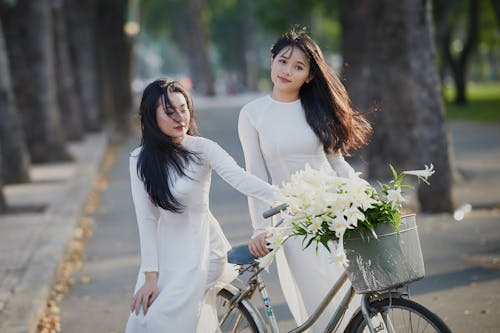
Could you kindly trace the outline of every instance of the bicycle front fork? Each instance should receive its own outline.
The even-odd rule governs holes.
[[[371,333],[378,333],[384,329],[381,322],[379,326],[375,327],[374,326],[368,310],[369,305],[369,294],[363,294],[361,302],[361,311],[366,322],[368,328]],[[379,315],[381,316],[387,332],[390,333],[395,333],[395,331],[389,316],[388,312],[389,308],[387,310],[374,315]]]

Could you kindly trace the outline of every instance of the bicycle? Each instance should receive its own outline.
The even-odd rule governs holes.
[[[259,275],[263,270],[250,252],[247,245],[243,244],[234,248],[228,252],[228,261],[238,266],[240,278],[246,273],[250,274],[243,286],[239,288],[232,284],[226,286],[217,294],[217,312],[219,320],[219,327],[222,333],[228,332],[253,333],[280,333],[277,322],[263,278]],[[408,283],[396,289],[365,293],[362,295],[360,307],[351,318],[344,331],[351,333],[365,333],[386,332],[390,333],[405,332],[428,332],[451,333],[451,331],[443,321],[435,314],[423,306],[409,299]],[[305,322],[288,332],[290,333],[302,333],[313,325],[348,279],[347,274],[344,272],[339,279],[325,296],[313,313],[307,318]],[[355,294],[354,288],[351,286],[342,299],[324,331],[326,333],[335,332]],[[262,299],[266,320],[262,316],[251,300],[257,289]],[[275,215],[285,208],[285,204],[273,208],[263,213],[266,218]]]

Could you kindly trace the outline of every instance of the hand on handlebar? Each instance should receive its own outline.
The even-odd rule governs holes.
[[[260,234],[259,234],[250,239],[248,246],[251,253],[255,256],[260,258],[268,254],[270,251],[268,247],[268,243],[267,238],[269,234],[265,232]]]

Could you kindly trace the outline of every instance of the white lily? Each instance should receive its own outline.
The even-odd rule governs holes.
[[[284,231],[289,229],[293,227],[286,228],[288,227],[271,227],[267,229],[269,233],[269,235],[266,239],[269,243],[268,247],[270,250],[274,250],[280,248],[281,246],[287,238],[287,235],[284,234]]]
[[[270,252],[266,255],[265,256],[258,259],[256,260],[259,262],[259,266],[263,268],[267,271],[269,271],[269,268],[272,263],[273,262],[276,255],[276,252],[280,249],[276,249]]]
[[[346,255],[343,245],[343,233],[339,238],[338,242],[335,244],[337,245],[333,252],[332,256],[331,257],[331,263],[336,263],[341,265],[345,267],[348,265],[348,261]]]
[[[429,177],[435,172],[433,164],[430,164],[430,166],[425,165],[425,169],[423,170],[415,170],[403,171],[402,173],[406,175],[412,175],[418,177],[418,179],[423,181],[424,182],[429,185],[428,178]]]
[[[324,241],[323,235],[327,234],[331,242],[336,240],[335,245],[327,246],[331,253],[331,261],[347,266],[348,262],[343,246],[343,237],[347,229],[355,229],[366,219],[377,220],[377,214],[382,214],[378,210],[387,208],[386,202],[391,205],[396,221],[402,207],[402,203],[406,201],[401,192],[401,182],[404,175],[412,175],[428,184],[427,179],[435,172],[432,164],[423,170],[410,170],[398,175],[392,167],[395,177],[392,187],[384,183],[383,190],[388,196],[381,195],[367,181],[360,178],[358,173],[349,178],[338,177],[329,166],[316,170],[307,165],[304,169],[293,174],[289,182],[284,184],[280,192],[280,201],[288,204],[288,208],[282,214],[284,221],[283,226],[292,226],[292,231],[281,235],[279,232],[270,239],[274,251],[258,261],[267,269],[274,259],[275,254],[289,235],[297,236],[310,237],[317,242]],[[378,238],[373,228],[369,228],[374,238]]]
[[[400,187],[395,188],[397,189],[392,190],[392,189],[387,191],[387,199],[391,204],[392,208],[394,208],[398,206],[401,202],[405,202],[406,201],[404,197],[402,196]]]

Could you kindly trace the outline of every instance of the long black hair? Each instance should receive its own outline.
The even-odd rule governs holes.
[[[187,90],[177,81],[168,81],[164,79],[159,79],[149,84],[145,89],[141,100],[139,113],[141,126],[142,136],[141,142],[142,148],[138,158],[137,168],[138,176],[143,182],[151,200],[155,205],[173,212],[182,212],[183,206],[174,196],[172,192],[172,182],[176,176],[186,176],[185,167],[189,161],[197,162],[197,155],[183,148],[180,144],[173,142],[172,138],[161,131],[157,123],[156,110],[160,105],[166,111],[166,106],[170,105],[169,94],[176,92],[184,95],[191,116],[188,131],[188,135],[197,135],[197,128],[193,111],[193,106],[191,97]]]
[[[362,115],[355,112],[352,106],[350,99],[344,86],[336,75],[326,62],[320,48],[312,38],[302,29],[296,27],[281,36],[272,47],[271,54],[273,60],[284,48],[297,48],[304,52],[310,63],[310,74],[312,79],[301,86],[299,93],[301,102],[305,112],[307,122],[321,141],[326,152],[339,152],[348,156],[350,147],[356,149],[362,147],[367,141],[372,131],[372,127]]]

